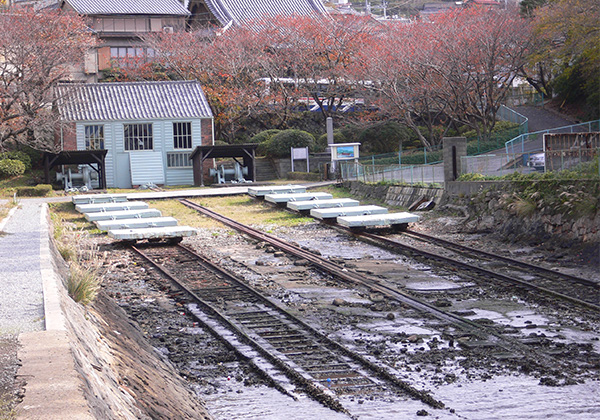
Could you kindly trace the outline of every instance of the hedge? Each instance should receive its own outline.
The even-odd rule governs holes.
[[[52,186],[48,184],[37,184],[39,185],[28,187],[16,187],[17,196],[26,197],[44,197],[49,195],[52,191]]]

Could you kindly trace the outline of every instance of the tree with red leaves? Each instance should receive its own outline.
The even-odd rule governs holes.
[[[519,16],[516,10],[500,10],[475,7],[437,14],[427,21],[421,20],[396,28],[363,55],[366,75],[371,75],[377,82],[374,86],[380,96],[380,106],[415,131],[424,146],[429,148],[441,141],[444,132],[436,134],[434,126],[444,122],[446,128],[452,122],[470,126],[483,138],[489,135],[495,123],[496,115],[506,96],[513,80],[526,61],[531,34],[528,22]],[[418,125],[425,125],[429,132],[426,139]]]
[[[235,27],[209,39],[203,37],[204,33],[150,34],[143,41],[156,52],[155,59],[171,78],[196,79],[201,82],[215,115],[215,136],[230,142],[235,138],[238,123],[254,113],[269,114],[272,125],[283,128],[293,110],[315,103],[324,118],[341,111],[342,104],[347,104],[357,87],[353,74],[354,58],[367,42],[372,28],[364,24],[364,18],[349,17],[342,20],[318,19],[306,17],[282,17],[277,19],[261,21],[243,28]],[[129,79],[145,78],[141,71],[144,67],[132,66],[124,71]]]
[[[52,107],[54,88],[59,81],[68,80],[70,73],[69,64],[83,63],[84,53],[94,45],[94,41],[83,19],[74,15],[55,12],[36,12],[29,8],[12,8],[0,11],[0,149],[12,142],[24,143],[37,150],[55,150],[53,136],[56,120]]]

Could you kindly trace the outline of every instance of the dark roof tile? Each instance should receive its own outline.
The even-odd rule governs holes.
[[[179,0],[64,0],[78,13],[84,15],[175,15],[184,16],[189,15],[189,11],[185,8]]]
[[[242,25],[268,17],[291,16],[327,15],[327,12],[321,0],[205,0],[207,6],[221,24],[225,26],[233,20],[235,24]]]
[[[134,120],[172,119],[189,118],[212,118],[212,112],[200,85],[197,81],[172,81],[166,82],[97,83],[91,84],[60,84],[57,89],[58,103],[62,119],[68,121],[111,121]]]

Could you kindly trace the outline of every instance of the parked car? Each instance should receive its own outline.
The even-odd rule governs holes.
[[[545,167],[545,153],[538,153],[530,155],[530,156],[527,162],[527,166],[539,171],[544,171]]]

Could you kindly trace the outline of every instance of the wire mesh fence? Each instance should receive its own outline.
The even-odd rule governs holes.
[[[470,173],[488,176],[501,176],[516,172],[525,173],[559,171],[564,170],[575,170],[582,169],[582,165],[589,164],[593,164],[600,159],[600,148],[588,149],[550,150],[540,152],[524,153],[505,153],[485,154],[474,156],[466,156],[461,158],[461,175]]]
[[[339,175],[344,180],[356,180],[369,183],[388,182],[431,185],[432,184],[442,184],[444,181],[444,174],[443,165],[440,163],[425,165],[384,165],[364,164],[359,162],[349,161],[338,162]]]

